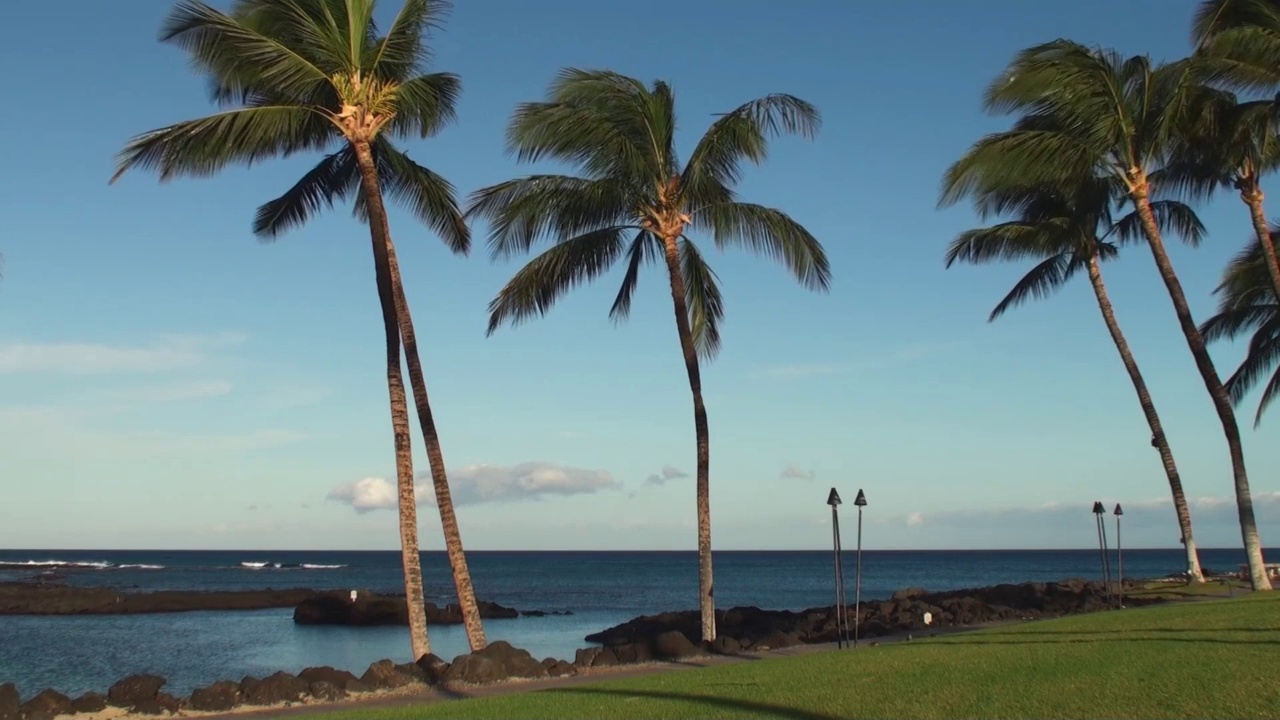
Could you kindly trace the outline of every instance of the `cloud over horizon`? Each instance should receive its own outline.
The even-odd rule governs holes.
[[[647,486],[663,486],[668,480],[687,478],[688,474],[670,465],[664,465],[659,473],[651,474],[645,479],[644,484]]]
[[[145,373],[187,368],[200,364],[211,350],[241,344],[246,338],[240,333],[204,334],[167,335],[148,343],[131,345],[116,345],[100,343],[54,342],[13,342],[0,345],[0,374],[39,373],[56,373],[76,375],[96,375],[116,373]]]
[[[785,479],[789,479],[812,480],[816,479],[816,471],[811,469],[806,471],[795,464],[790,464],[780,473],[780,478]]]
[[[594,493],[622,487],[608,471],[583,469],[549,462],[533,461],[510,466],[480,464],[449,470],[450,491],[455,505],[467,505],[539,499],[551,496],[568,496]],[[395,509],[398,503],[398,496],[394,482],[382,477],[366,477],[357,481],[341,484],[327,494],[326,499],[350,506],[358,513]],[[418,504],[434,504],[434,492],[430,472],[418,473],[415,485],[415,496]]]

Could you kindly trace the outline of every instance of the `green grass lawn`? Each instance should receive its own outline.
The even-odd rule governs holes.
[[[1079,616],[901,644],[744,662],[704,669],[664,673],[644,678],[488,698],[334,714],[330,717],[376,720],[455,718],[795,718],[802,720],[831,720],[845,718],[1280,718],[1280,594],[1267,593],[1229,600],[1194,602]]]

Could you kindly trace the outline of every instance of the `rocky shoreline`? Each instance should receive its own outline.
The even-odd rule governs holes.
[[[599,645],[578,650],[573,662],[556,658],[536,659],[529,653],[500,640],[475,653],[458,656],[451,663],[431,654],[414,663],[397,664],[390,660],[375,661],[361,676],[329,667],[310,667],[295,675],[281,671],[268,677],[216,682],[181,698],[163,692],[164,678],[151,675],[132,676],[112,685],[105,694],[91,693],[72,699],[50,688],[22,702],[13,685],[0,685],[0,720],[50,720],[58,715],[99,712],[111,706],[139,715],[181,714],[186,711],[225,712],[240,706],[267,707],[309,702],[333,702],[358,694],[417,687],[484,685],[514,679],[540,679],[575,675],[627,664],[679,660],[698,656],[752,653],[804,644],[832,642],[836,639],[837,608],[827,607],[796,612],[737,607],[718,613],[719,638],[710,644],[697,643],[699,624],[696,611],[643,616],[586,637]],[[1100,583],[1069,579],[1057,583],[1029,583],[936,593],[918,589],[902,590],[889,600],[863,603],[858,620],[860,637],[869,638],[1006,621],[1037,619],[1104,610],[1111,607]],[[1154,604],[1162,600],[1127,598],[1127,606]],[[855,608],[845,607],[846,616],[852,621]]]

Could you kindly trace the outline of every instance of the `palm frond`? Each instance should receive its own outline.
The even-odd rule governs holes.
[[[1269,305],[1277,302],[1262,248],[1256,238],[1250,238],[1245,247],[1234,256],[1224,270],[1222,280],[1214,291],[1219,297],[1219,306],[1221,310],[1242,308],[1254,305]],[[1280,241],[1280,230],[1272,225],[1271,232],[1273,243]]]
[[[321,150],[333,140],[332,132],[320,132],[312,121],[317,114],[311,108],[296,106],[261,106],[228,111],[195,120],[186,121],[138,135],[117,155],[117,170],[111,181],[115,181],[127,171],[136,168],[158,171],[162,182],[181,175],[201,177],[212,175],[230,164],[240,162],[248,164],[271,157],[286,157],[301,150]]]
[[[559,74],[549,90],[547,101],[520,104],[507,128],[507,149],[516,155],[519,162],[531,162],[546,158],[573,164],[591,178],[609,177],[639,186],[649,186],[672,175],[669,164],[673,161],[659,144],[652,122],[650,93],[642,83],[616,73],[568,68]]]
[[[1280,327],[1280,317],[1273,315],[1272,319],[1259,328],[1252,337],[1245,357],[1225,385],[1232,403],[1237,405],[1251,392],[1264,377],[1275,372],[1280,364],[1280,338],[1276,335]],[[1271,390],[1260,405],[1256,418],[1260,418],[1265,407],[1270,401]]]
[[[681,238],[679,246],[681,275],[685,286],[686,303],[688,307],[691,334],[699,357],[705,360],[712,360],[719,351],[721,344],[720,328],[724,315],[724,307],[722,295],[718,286],[718,279],[693,242],[686,238]]]
[[[962,232],[952,241],[945,255],[945,265],[948,269],[955,263],[982,264],[993,261],[1011,261],[1029,259],[1040,260],[1048,256],[1062,253],[1074,243],[1074,238],[1070,236],[1070,227],[1063,221],[1033,223],[1017,220],[998,224],[990,227],[973,229]]]
[[[782,211],[755,204],[738,202],[724,202],[697,209],[692,216],[693,227],[711,231],[717,247],[724,248],[733,245],[739,245],[785,265],[802,285],[813,290],[828,290],[831,278],[830,265],[821,243],[805,228]]]
[[[269,11],[281,9],[268,4],[239,2],[239,10],[228,15],[198,0],[181,0],[163,23],[160,35],[161,41],[174,44],[186,52],[197,71],[217,79],[225,87],[240,88],[271,87],[279,97],[301,98],[313,95],[318,86],[330,83],[330,74],[339,68],[318,66],[315,58],[309,58],[279,40],[256,30],[252,25],[265,21],[252,17],[253,10],[261,16]],[[281,14],[277,11],[273,16],[278,20]]]
[[[257,211],[253,224],[253,233],[265,241],[272,240],[292,228],[301,226],[316,213],[325,207],[332,208],[336,200],[345,198],[355,192],[359,182],[359,177],[354,153],[349,145],[335,153],[328,155],[283,195],[264,204]]]
[[[618,293],[609,313],[609,317],[616,323],[624,321],[629,315],[635,290],[637,286],[640,268],[647,263],[654,262],[660,257],[661,252],[660,241],[651,233],[641,229],[633,239],[626,253],[628,258],[627,269]]]
[[[433,73],[412,78],[398,85],[395,91],[395,116],[386,127],[386,131],[398,137],[429,138],[456,120],[456,106],[461,93],[461,81],[457,75],[449,73]]]
[[[947,170],[943,179],[938,207],[947,207],[967,197],[978,197],[1029,186],[1076,188],[1083,178],[1093,177],[1101,156],[1076,137],[1064,132],[1045,130],[1016,130],[989,135],[978,142]]]
[[[1280,22],[1280,7],[1269,0],[1207,0],[1198,6],[1193,20],[1192,37],[1197,46],[1197,58],[1207,70],[1211,81],[1242,89],[1267,90],[1280,85]]]
[[[550,237],[557,239],[576,235],[600,228],[626,224],[632,218],[628,192],[611,178],[595,180],[562,175],[534,175],[484,188],[473,193],[469,199],[466,216],[484,218],[490,223],[489,243],[493,259],[505,258],[517,253],[526,252],[540,239]]]
[[[1188,245],[1195,247],[1199,245],[1208,232],[1196,213],[1188,204],[1172,200],[1160,200],[1149,203],[1157,225],[1162,233],[1174,233]],[[1140,215],[1135,209],[1118,220],[1111,231],[1123,244],[1138,242],[1147,242]]]
[[[445,0],[403,0],[399,11],[384,35],[378,42],[369,69],[378,77],[386,80],[403,81],[416,69],[424,67],[431,58],[430,46],[422,41],[428,33],[439,29],[444,16],[451,8],[451,4]]]
[[[606,271],[622,254],[626,227],[609,227],[596,230],[564,241],[543,252],[518,271],[489,305],[490,316],[487,334],[491,334],[505,323],[516,325],[534,316],[544,315],[554,304],[557,299],[573,288],[597,277]]]
[[[993,322],[1009,310],[1034,299],[1042,299],[1050,296],[1068,282],[1083,264],[1073,253],[1065,252],[1048,258],[1034,267],[1018,281],[1008,294],[999,302],[989,315],[988,322]]]
[[[1258,304],[1231,308],[1223,308],[1201,324],[1200,331],[1207,343],[1222,340],[1233,340],[1243,335],[1257,330],[1277,315],[1280,310],[1280,306],[1273,304]]]
[[[393,202],[409,210],[415,217],[433,230],[455,254],[467,255],[470,249],[470,230],[457,203],[454,187],[447,179],[431,170],[418,164],[397,148],[383,135],[374,142],[374,153],[380,185],[384,194]],[[354,210],[355,215],[363,221],[367,221],[367,207],[362,189],[357,195]]]
[[[784,134],[798,134],[807,139],[815,137],[821,126],[821,115],[816,107],[792,95],[773,94],[746,103],[716,120],[699,141],[690,157],[681,177],[682,193],[696,204],[733,200],[726,191],[742,179],[742,165],[744,161],[759,165],[767,159],[769,140]]]

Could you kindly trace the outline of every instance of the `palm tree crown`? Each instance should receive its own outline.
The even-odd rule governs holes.
[[[373,20],[374,0],[236,0],[227,14],[197,0],[182,0],[163,24],[160,39],[184,49],[195,69],[210,78],[211,99],[224,110],[208,117],[177,123],[136,136],[119,155],[115,180],[132,168],[157,171],[162,181],[181,176],[208,177],[233,164],[247,164],[306,151],[332,151],[285,193],[259,208],[252,230],[266,240],[302,224],[321,209],[353,195],[355,213],[363,219],[366,211],[353,142],[370,142],[383,190],[434,230],[454,252],[468,253],[471,237],[456,202],[454,188],[443,177],[411,160],[390,139],[428,138],[453,121],[461,84],[456,75],[423,71],[430,56],[424,37],[436,25],[446,5],[438,0],[407,0],[382,36]]]
[[[506,322],[517,323],[545,312],[571,287],[596,278],[625,256],[628,266],[610,314],[616,321],[627,317],[641,266],[662,256],[664,237],[678,240],[691,326],[700,356],[713,357],[719,348],[723,301],[714,273],[685,231],[690,228],[710,233],[717,247],[743,246],[782,262],[806,288],[827,289],[831,277],[824,248],[807,230],[782,211],[739,201],[732,187],[742,176],[744,162],[763,163],[770,137],[786,132],[812,138],[821,123],[816,108],[790,95],[770,95],[738,107],[713,123],[682,167],[675,150],[675,104],[671,86],[659,80],[650,86],[613,72],[567,69],[552,84],[547,101],[521,104],[508,127],[508,146],[521,161],[558,160],[575,166],[581,175],[533,175],[481,189],[472,196],[468,213],[490,221],[489,242],[495,259],[528,251],[539,239],[552,238],[557,243],[520,270],[491,303],[490,333]]]
[[[965,231],[954,239],[945,254],[947,268],[957,262],[979,264],[994,261],[1034,260],[1038,262],[992,310],[989,319],[993,321],[1009,310],[1030,300],[1047,297],[1059,289],[1094,258],[1104,261],[1117,257],[1118,245],[1144,240],[1140,217],[1132,210],[1116,220],[1113,209],[1125,198],[1113,180],[1096,178],[1073,189],[1056,188],[1046,185],[1007,189],[976,197],[975,203],[979,216],[1014,215],[1016,219]],[[1180,234],[1189,244],[1198,244],[1206,231],[1192,208],[1180,202],[1164,199],[1151,204],[1161,228]],[[970,172],[982,172],[981,166],[970,166]]]

